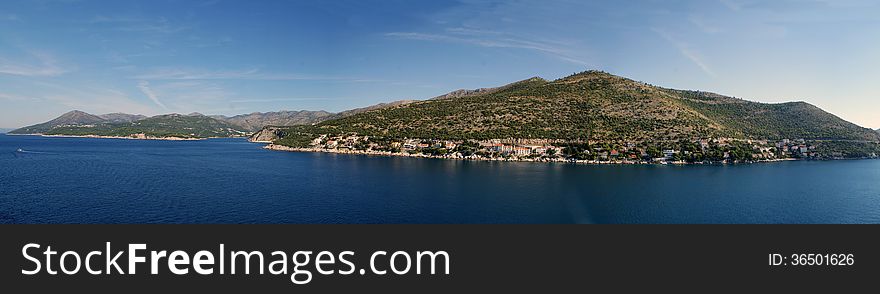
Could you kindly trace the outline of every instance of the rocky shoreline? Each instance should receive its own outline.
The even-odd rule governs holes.
[[[488,158],[476,156],[470,157],[434,156],[421,153],[410,154],[403,152],[394,153],[385,151],[368,151],[313,148],[298,148],[279,145],[270,142],[250,141],[254,143],[268,143],[263,148],[268,150],[292,152],[316,152],[342,154],[377,156],[389,156],[419,158],[424,158],[473,161],[489,161],[512,162],[539,162],[548,163],[552,162],[603,165],[694,165],[717,164],[728,164],[726,163],[694,163],[680,162],[656,163],[629,161],[610,161],[588,160],[572,160],[561,158],[550,159],[548,158],[539,158],[535,159],[525,158],[501,158],[503,157]],[[784,159],[778,159],[755,161],[748,163],[768,163],[775,162],[796,161],[799,159],[788,158]]]

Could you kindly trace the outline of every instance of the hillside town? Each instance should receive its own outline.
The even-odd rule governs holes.
[[[322,135],[301,146],[286,146],[278,143],[270,144],[265,148],[277,150],[344,153],[474,160],[556,162],[570,162],[604,164],[694,164],[759,162],[804,159],[834,159],[846,157],[844,153],[821,153],[821,142],[798,139],[786,139],[777,141],[724,138],[681,140],[674,142],[653,143],[645,142],[572,142],[561,140],[529,139],[457,140],[422,139],[410,138],[396,140],[384,138],[350,134],[336,136]],[[876,158],[878,154],[872,153],[868,157]]]

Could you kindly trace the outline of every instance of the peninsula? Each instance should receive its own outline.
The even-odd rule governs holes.
[[[484,160],[559,161],[627,163],[699,163],[772,161],[796,159],[827,159],[876,158],[880,150],[880,133],[846,121],[805,102],[773,104],[758,103],[708,92],[670,89],[656,86],[599,71],[588,71],[551,81],[532,78],[500,87],[458,91],[431,99],[386,107],[307,125],[266,127],[250,137],[251,141],[268,143],[267,149],[291,151],[310,151]]]

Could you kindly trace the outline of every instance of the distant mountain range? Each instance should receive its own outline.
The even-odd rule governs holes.
[[[337,119],[346,117],[357,114],[374,110],[394,107],[411,103],[418,101],[419,100],[401,100],[385,103],[381,103],[366,107],[361,108],[357,108],[337,113],[330,116],[325,120]],[[284,126],[279,124],[272,124],[278,126]]]
[[[455,91],[427,100],[403,100],[335,113],[323,111],[287,111],[245,114],[228,117],[219,115],[206,116],[199,113],[165,115],[150,117],[120,113],[94,115],[79,111],[72,111],[48,122],[18,129],[11,132],[17,134],[133,136],[140,133],[150,136],[214,137],[239,136],[245,133],[257,133],[256,140],[273,141],[295,133],[307,136],[349,133],[382,137],[468,140],[509,139],[532,139],[633,142],[662,141],[701,138],[782,139],[839,140],[880,142],[880,132],[855,125],[805,102],[773,104],[759,103],[702,91],[668,89],[597,71],[588,71],[551,81],[536,77],[498,87]]]
[[[286,111],[246,114],[233,116],[213,115],[207,116],[200,113],[162,115],[151,117],[121,113],[114,113],[99,115],[95,115],[76,110],[64,114],[50,121],[9,131],[12,134],[76,135],[120,136],[125,137],[141,134],[152,137],[166,137],[172,135],[182,137],[217,137],[238,136],[244,133],[251,133],[268,126],[309,125],[327,120],[341,118],[367,111],[411,103],[415,100],[404,100],[385,103],[334,113],[323,111]]]
[[[128,137],[143,138],[202,138],[244,136],[250,133],[241,128],[229,123],[205,116],[190,116],[177,114],[161,115],[138,119],[139,116],[115,114],[106,118],[79,111],[71,111],[51,121],[45,123],[14,130],[10,134],[34,134],[53,135],[86,136]]]
[[[248,131],[256,131],[266,126],[273,125],[297,125],[317,123],[330,117],[333,113],[322,111],[310,111],[304,110],[300,111],[286,111],[262,113],[258,112],[228,117],[220,115],[210,117],[239,126]]]
[[[121,113],[112,113],[108,114],[100,115],[98,116],[108,122],[116,123],[120,123],[131,122],[147,118],[147,116],[141,115],[136,115]]]

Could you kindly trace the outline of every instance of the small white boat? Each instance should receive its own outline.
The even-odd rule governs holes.
[[[24,151],[24,150],[20,148],[16,150],[18,151],[17,152],[23,153]]]

